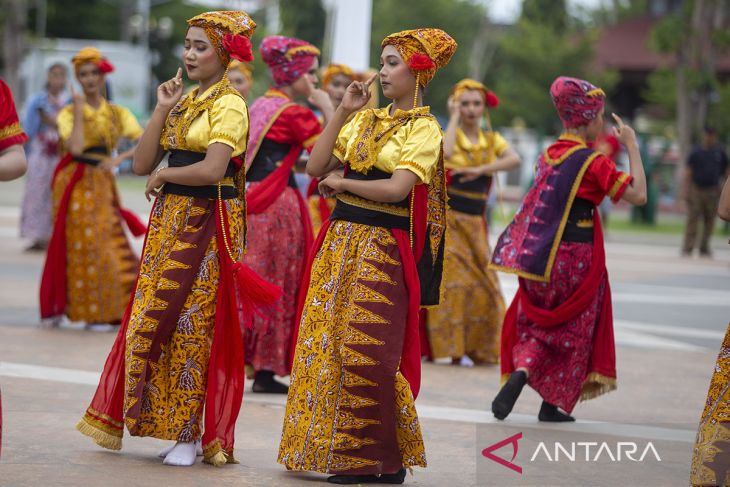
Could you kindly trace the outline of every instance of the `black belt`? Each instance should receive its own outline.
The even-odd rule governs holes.
[[[483,215],[486,209],[487,197],[491,182],[491,176],[481,176],[473,181],[462,182],[458,180],[458,176],[454,176],[453,180],[447,188],[449,208],[456,211],[473,215]]]
[[[568,242],[588,243],[593,241],[593,214],[596,206],[590,201],[580,198],[575,198],[571,207],[561,241]]]
[[[291,149],[291,145],[275,142],[264,138],[255,157],[247,171],[245,179],[249,182],[257,182],[265,179],[281,165],[282,161]],[[289,175],[288,186],[294,188],[298,188],[293,172]]]
[[[80,156],[76,156],[72,159],[76,162],[81,163],[92,166],[98,166],[101,161],[105,158],[111,156],[106,147],[97,146],[85,149]]]
[[[166,183],[163,188],[163,193],[183,196],[216,199],[219,197],[219,189],[218,185],[192,186],[173,183]],[[172,150],[168,159],[168,167],[181,167],[188,166],[201,161],[205,158],[205,153],[183,150]],[[229,182],[228,184],[221,183],[220,194],[221,199],[232,199],[238,196],[236,187]],[[229,162],[225,175],[226,178],[231,178],[235,173],[235,166],[233,162]]]

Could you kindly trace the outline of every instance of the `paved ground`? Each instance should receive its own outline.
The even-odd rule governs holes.
[[[541,402],[534,392],[526,390],[507,422],[495,422],[486,409],[498,388],[498,370],[494,367],[468,368],[434,364],[424,364],[422,392],[417,403],[425,437],[429,468],[415,471],[405,483],[424,486],[464,485],[657,486],[686,485],[695,430],[718,348],[730,317],[730,248],[722,238],[715,239],[715,261],[678,258],[679,237],[614,234],[609,235],[607,250],[614,300],[619,379],[619,390],[576,407],[577,423],[559,426],[539,424],[534,417]],[[275,461],[283,413],[283,397],[246,393],[237,428],[236,456],[242,464],[218,469],[200,463],[189,469],[163,466],[155,454],[165,442],[125,437],[125,449],[118,453],[102,451],[72,428],[91,398],[101,366],[114,337],[109,333],[84,332],[77,324],[54,330],[38,328],[37,293],[42,256],[21,251],[26,244],[17,238],[18,205],[22,184],[3,185],[0,195],[0,382],[3,393],[3,448],[0,463],[0,486],[100,486],[315,485],[323,476],[285,472]],[[139,183],[122,181],[124,201],[137,212],[144,214],[149,207],[138,191]],[[485,458],[480,452],[506,438],[505,445],[493,452],[504,464]],[[505,278],[502,285],[509,300],[516,288],[516,280]],[[509,438],[516,442],[515,469],[504,466],[514,456]]]

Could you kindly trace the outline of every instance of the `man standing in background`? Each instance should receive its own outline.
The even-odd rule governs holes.
[[[684,242],[682,252],[683,256],[690,256],[696,244],[698,223],[701,219],[703,226],[699,248],[700,256],[709,258],[712,256],[709,245],[716,217],[721,184],[728,173],[728,156],[717,142],[717,134],[713,128],[706,127],[704,131],[702,145],[694,149],[688,159],[688,168],[685,180],[685,192],[688,208]]]

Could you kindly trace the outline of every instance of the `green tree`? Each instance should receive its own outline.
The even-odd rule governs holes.
[[[322,5],[321,0],[280,0],[280,4],[279,8],[282,27],[280,34],[299,38],[319,47],[323,45],[325,30],[326,13]]]
[[[487,85],[493,88],[500,98],[501,104],[492,114],[494,125],[510,125],[516,117],[523,119],[528,126],[550,134],[561,129],[549,93],[549,87],[555,78],[562,75],[584,78],[601,87],[608,93],[617,80],[616,72],[596,73],[590,69],[595,38],[594,32],[581,27],[580,23],[568,16],[564,2],[562,10],[553,5],[550,16],[539,16],[540,9],[545,7],[542,2],[535,0],[526,0],[524,4],[526,8],[518,22],[500,41],[494,63],[487,74]]]

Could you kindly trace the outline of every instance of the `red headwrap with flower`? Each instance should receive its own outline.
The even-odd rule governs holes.
[[[587,124],[597,117],[605,103],[605,92],[587,81],[575,78],[560,76],[551,84],[550,93],[563,125],[567,128],[576,127]]]
[[[269,68],[275,85],[280,87],[292,84],[310,69],[314,61],[320,54],[319,49],[305,41],[299,39],[275,35],[264,37],[260,49],[263,60]]]

